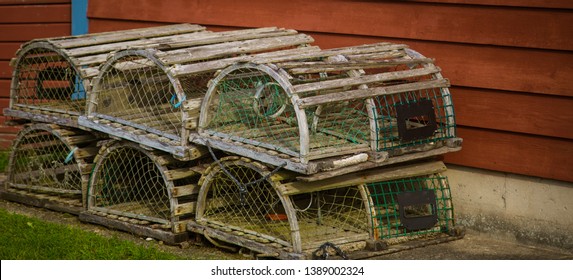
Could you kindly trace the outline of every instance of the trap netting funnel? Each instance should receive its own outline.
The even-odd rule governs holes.
[[[364,249],[366,243],[371,243],[381,239],[395,238],[395,236],[380,236],[380,229],[385,222],[382,217],[382,207],[389,207],[378,202],[379,193],[373,186],[380,184],[394,185],[396,180],[406,180],[445,170],[445,166],[440,162],[425,163],[388,169],[366,171],[315,182],[294,181],[293,173],[270,169],[262,164],[243,158],[233,156],[221,159],[211,166],[200,181],[201,189],[198,195],[196,220],[188,223],[188,230],[202,234],[216,245],[227,247],[226,243],[248,248],[262,255],[288,259],[293,258],[311,258],[326,245],[348,253]],[[453,213],[446,213],[448,218],[444,221],[444,215],[440,214],[428,227],[438,227],[443,224],[453,223]],[[451,211],[451,201],[447,201],[448,205],[439,204],[436,208],[440,211]],[[450,196],[444,197],[443,189],[430,189],[438,197],[448,200]],[[412,230],[417,236],[434,237],[418,228]],[[450,226],[433,232],[444,232],[454,227]],[[412,233],[403,231],[404,236]],[[407,220],[403,219],[403,223],[407,225]],[[404,227],[401,223],[397,227]]]
[[[204,27],[187,24],[147,28],[54,38],[38,39],[28,42],[19,49],[10,64],[14,68],[11,87],[11,97],[10,108],[5,110],[6,115],[31,120],[56,123],[69,126],[77,126],[77,118],[85,113],[86,107],[86,100],[90,93],[92,86],[91,81],[99,71],[99,66],[105,62],[110,51],[132,46],[147,45],[168,44],[173,36],[202,31]]]
[[[308,50],[294,56],[263,58],[253,58],[251,63],[239,63],[225,69],[213,80],[202,104],[198,130],[200,137],[191,138],[194,142],[204,144],[206,138],[214,147],[304,174],[311,174],[332,172],[332,176],[383,165],[387,165],[459,150],[462,140],[456,137],[454,110],[448,87],[450,82],[441,76],[439,68],[435,66],[432,59],[426,58],[402,45],[386,43],[327,50]],[[311,181],[329,176],[324,174],[319,177],[306,179]]]
[[[186,236],[184,221],[194,215],[196,195],[198,191],[197,183],[202,173],[202,168],[199,162],[193,161],[183,162],[176,160],[169,154],[154,150],[147,150],[134,143],[117,141],[108,141],[103,145],[94,163],[94,168],[91,175],[88,194],[87,212],[80,215],[80,219],[128,231],[161,239],[167,242],[175,243]]]
[[[51,124],[32,124],[22,129],[14,141],[9,161],[5,197],[10,200],[15,200],[27,204],[75,213],[79,213],[85,201],[88,177],[92,166],[92,161],[98,149],[95,144],[98,138],[87,132],[75,129],[61,127]]]
[[[80,119],[81,125],[125,139],[137,142],[172,154],[183,160],[190,160],[189,148],[194,146],[188,144],[189,135],[196,130],[200,106],[210,81],[218,70],[250,54],[277,51],[284,53],[294,52],[296,47],[314,41],[310,37],[292,30],[270,27],[223,32],[202,32],[180,38],[181,42],[171,44],[169,48],[160,45],[153,48],[124,50],[113,54],[101,68],[100,73],[94,81],[93,93],[90,97],[87,116]]]

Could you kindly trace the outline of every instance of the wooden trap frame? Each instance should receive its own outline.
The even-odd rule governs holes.
[[[92,89],[92,80],[99,72],[100,65],[106,61],[110,52],[120,49],[135,46],[151,46],[168,45],[176,39],[180,40],[187,35],[197,32],[204,31],[205,27],[189,24],[175,25],[99,33],[83,35],[41,39],[32,40],[22,45],[10,63],[14,69],[12,78],[10,107],[4,110],[5,115],[28,120],[52,123],[68,126],[77,127],[78,117],[85,114],[86,108],[86,101]]]
[[[307,175],[302,180],[313,181],[375,167],[413,160],[459,150],[461,146],[461,139],[456,137],[453,104],[448,90],[449,82],[441,76],[440,69],[433,64],[433,60],[425,57],[403,45],[382,43],[354,47],[326,50],[308,50],[291,57],[253,58],[252,62],[236,64],[224,70],[213,79],[201,107],[197,137],[191,134],[190,141],[205,145],[208,141],[213,147]]]
[[[66,128],[53,124],[36,124],[24,126],[14,141],[8,164],[8,176],[2,196],[5,199],[40,207],[77,214],[84,208],[87,185],[93,159],[98,149],[96,145],[97,137],[87,132],[78,129]]]
[[[442,185],[439,189],[425,188],[440,199],[422,203],[406,201],[424,210],[415,217],[408,208],[408,216],[389,225],[383,215],[389,215],[390,211],[382,212],[383,207],[391,207],[377,202],[380,195],[378,184],[392,185],[404,181],[413,182],[422,177],[431,176],[446,169],[442,162],[426,162],[412,165],[366,171],[309,183],[295,180],[292,173],[274,170],[250,159],[230,156],[213,163],[201,180],[197,202],[196,221],[188,221],[188,229],[204,236],[215,245],[227,248],[238,246],[253,250],[260,257],[274,257],[284,259],[301,259],[321,257],[325,246],[340,252],[348,252],[342,255],[351,258],[384,254],[421,245],[407,245],[387,250],[389,244],[404,243],[414,237],[435,242],[447,241],[457,238],[443,233],[452,233],[454,228],[452,207],[447,185]],[[437,210],[437,218],[406,232],[402,229],[401,234],[380,235],[381,229],[387,227],[401,229],[412,220],[425,218],[427,205],[438,205],[431,210]],[[408,194],[416,196],[415,188],[403,191]],[[402,204],[398,207],[393,199],[393,208],[406,208]],[[329,252],[332,257],[337,253]]]
[[[156,149],[166,151],[183,160],[191,159],[195,146],[188,141],[190,133],[196,130],[200,106],[210,81],[217,71],[235,62],[240,61],[250,54],[258,53],[262,55],[276,49],[281,55],[298,52],[297,47],[312,42],[312,38],[304,34],[299,34],[294,30],[271,27],[222,32],[199,32],[185,37],[180,44],[172,44],[167,48],[132,49],[117,52],[101,67],[100,72],[94,81],[93,93],[89,99],[87,115],[80,118],[80,125],[124,139],[135,141]]]
[[[197,183],[202,174],[205,167],[198,158],[192,161],[181,161],[174,159],[171,155],[161,151],[146,149],[132,142],[109,140],[103,142],[102,146],[94,162],[94,166],[90,179],[87,194],[87,211],[80,214],[80,220],[95,223],[145,236],[149,236],[163,241],[170,244],[180,243],[187,240],[186,221],[192,217],[195,211],[196,199],[199,188]]]

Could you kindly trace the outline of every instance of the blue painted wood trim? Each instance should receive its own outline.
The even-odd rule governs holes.
[[[72,12],[71,31],[72,35],[79,35],[88,33],[88,21],[87,14],[88,0],[72,0],[71,7]]]

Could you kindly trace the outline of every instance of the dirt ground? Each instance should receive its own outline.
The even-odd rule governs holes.
[[[573,253],[562,249],[531,244],[522,244],[515,241],[499,238],[490,234],[467,230],[465,237],[461,239],[445,243],[423,247],[376,257],[375,259],[413,260],[531,260],[548,260],[573,259]],[[253,259],[250,254],[241,252],[230,252],[214,247],[210,244],[192,245],[186,249],[176,246],[169,246],[155,240],[147,241],[144,237],[140,237],[127,233],[109,229],[98,225],[89,224],[79,221],[77,217],[69,214],[61,213],[45,209],[27,206],[3,200],[0,200],[0,208],[6,209],[11,212],[38,218],[50,222],[69,225],[104,236],[113,236],[146,246],[155,247],[161,250],[173,253],[187,259]]]

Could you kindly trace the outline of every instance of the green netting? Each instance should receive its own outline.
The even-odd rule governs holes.
[[[383,95],[374,98],[375,107],[374,111],[376,118],[376,151],[383,151],[391,150],[396,148],[412,146],[439,141],[455,137],[455,122],[453,104],[449,102],[450,98],[449,92],[441,89],[424,89],[426,90],[413,91],[390,95]],[[406,107],[431,102],[434,113],[436,126],[434,132],[430,135],[421,136],[417,139],[409,140],[405,140],[399,132],[398,125],[398,117],[397,108],[401,106]],[[414,113],[412,117],[408,117],[404,120],[407,131],[424,127],[430,124],[430,115],[422,113],[419,116]]]
[[[309,137],[309,151],[311,155],[316,154],[326,154],[346,149],[361,148],[368,148],[370,136],[369,121],[368,115],[364,100],[353,100],[355,101],[334,102],[311,108],[306,110],[307,117],[310,132]]]
[[[366,184],[371,196],[369,203],[372,210],[373,231],[375,234],[375,238],[386,239],[400,237],[415,237],[432,233],[447,232],[454,226],[454,212],[449,185],[446,177],[435,175],[427,177],[420,177],[410,178],[393,181]],[[418,230],[410,230],[406,229],[400,216],[398,198],[398,194],[421,192],[419,191],[429,190],[434,192],[435,196],[435,208],[427,204],[421,204],[414,207],[408,207],[403,209],[408,217],[424,217],[435,213],[437,217],[437,223],[433,226],[429,228]]]
[[[259,70],[246,68],[231,72],[225,78],[219,82],[217,90],[211,101],[209,110],[210,118],[206,131],[210,134],[274,150],[293,155],[297,155],[299,151],[299,132],[295,112],[288,96],[282,87],[271,77]]]

